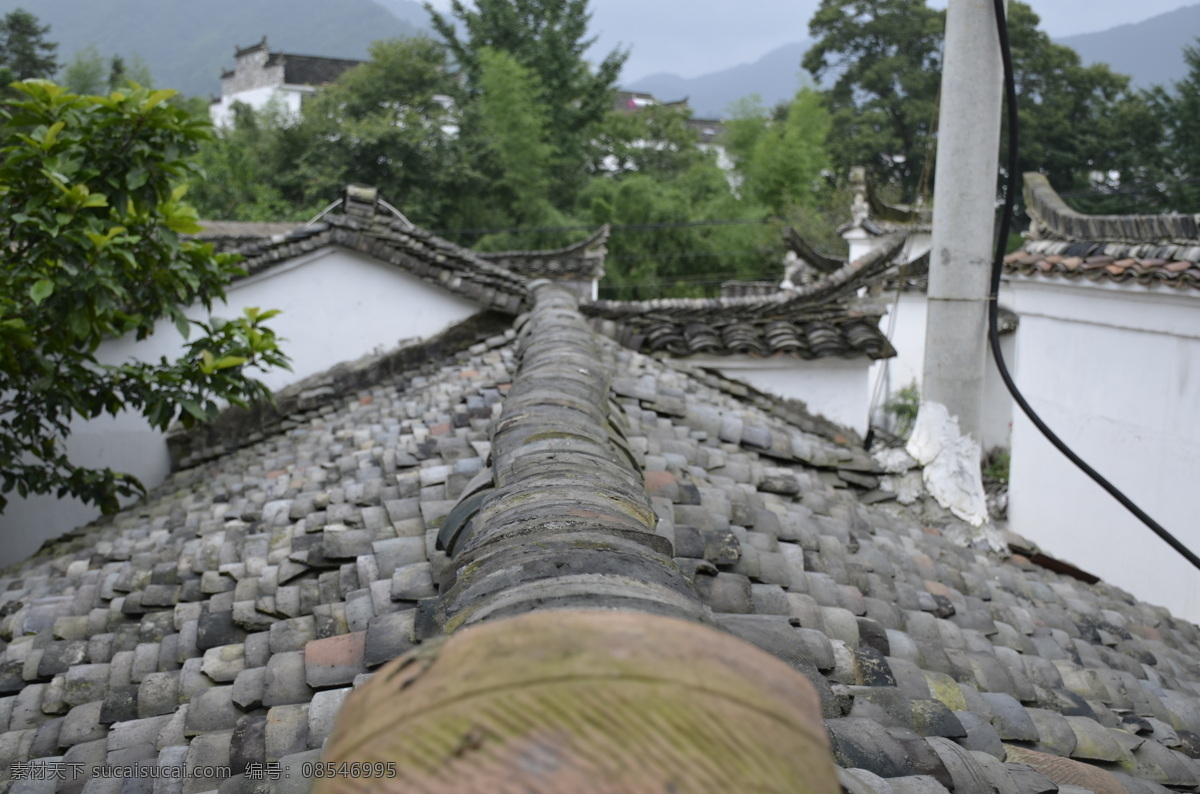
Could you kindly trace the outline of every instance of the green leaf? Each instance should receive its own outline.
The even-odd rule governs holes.
[[[54,292],[55,284],[51,279],[40,279],[30,287],[29,294],[35,305],[39,305]]]
[[[213,367],[216,370],[224,369],[241,365],[246,363],[249,359],[245,357],[228,355],[230,356],[224,356],[216,360]]]
[[[59,121],[49,127],[40,146],[45,150],[49,150],[55,143],[58,135],[65,126],[65,122]]]
[[[135,190],[143,186],[147,182],[149,174],[145,168],[138,166],[131,169],[126,176],[126,186],[131,190]]]
[[[170,89],[165,89],[152,92],[147,100],[146,109],[151,109],[175,95],[177,91]]]
[[[82,339],[88,336],[91,329],[87,316],[83,312],[73,311],[68,318],[68,325],[73,334],[78,338]]]
[[[184,216],[173,216],[166,219],[166,225],[173,231],[179,234],[197,234],[203,231],[203,228],[195,219]]]
[[[207,419],[207,415],[201,406],[194,401],[185,399],[180,401],[180,405],[186,410],[186,412],[195,418],[202,421]]]

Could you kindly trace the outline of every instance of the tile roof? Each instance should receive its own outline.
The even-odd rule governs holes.
[[[257,222],[200,220],[199,224],[203,227],[201,232],[192,236],[196,239],[211,243],[218,251],[233,252],[245,246],[266,244],[276,237],[282,238],[294,230],[302,228],[302,224],[290,222]]]
[[[247,227],[229,222],[206,222],[206,231],[196,237],[224,244],[224,249],[239,253],[245,258],[242,265],[250,276],[301,256],[331,246],[346,248],[367,255],[480,304],[484,307],[516,315],[522,308],[528,279],[499,264],[488,261],[472,251],[452,243],[416,226],[383,204],[373,188],[351,186],[344,193],[340,213],[327,213],[318,221],[266,237],[255,234],[258,224]]]
[[[1005,257],[1005,270],[1007,274],[1076,281],[1126,283],[1200,289],[1200,215],[1176,214],[1148,215],[1085,215],[1070,208],[1041,174],[1027,172],[1024,176],[1025,201],[1031,220],[1029,238],[1021,249]]]
[[[882,474],[872,460],[827,425],[728,381],[642,355],[594,334],[559,288],[538,283],[519,330],[392,375],[302,409],[257,442],[178,472],[137,506],[48,544],[33,558],[0,574],[0,779],[8,781],[49,764],[231,765],[234,780],[187,779],[179,791],[303,791],[302,763],[318,760],[342,702],[382,664],[458,625],[555,606],[584,605],[682,616],[715,625],[787,662],[816,686],[841,784],[849,792],[1194,791],[1200,778],[1200,629],[1102,582],[1093,585],[1034,564],[1028,556],[970,548],[895,503],[868,505]],[[252,781],[259,764],[275,762],[290,781]],[[56,782],[60,791],[108,791],[85,777]],[[537,359],[558,368],[528,375],[524,364]],[[12,791],[43,790],[14,779]]]
[[[603,277],[607,242],[611,229],[610,224],[604,224],[587,238],[571,245],[558,249],[496,252],[479,252],[479,257],[485,261],[502,263],[514,272],[532,278],[560,279],[570,277],[597,280]]]
[[[358,60],[291,54],[280,52],[271,52],[265,65],[270,66],[284,65],[284,83],[291,85],[306,85],[319,86],[333,82],[346,72],[363,62]]]
[[[592,318],[594,328],[632,348],[646,352],[666,351],[676,355],[745,353],[758,356],[786,354],[809,359],[827,356],[885,358],[896,354],[877,324],[884,308],[852,300],[856,291],[890,268],[892,259],[904,244],[904,238],[895,238],[862,259],[847,263],[814,282],[793,289],[731,297],[692,299],[677,298],[640,301],[591,301],[580,306],[582,312]]]
[[[932,211],[929,207],[892,204],[883,200],[874,190],[863,166],[851,167],[850,176],[850,186],[855,196],[852,208],[853,221],[839,228],[839,232],[856,225],[874,236],[904,233],[930,232],[932,228]]]

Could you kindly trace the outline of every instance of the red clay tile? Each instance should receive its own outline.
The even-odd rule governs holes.
[[[671,472],[663,470],[645,472],[645,485],[646,489],[649,493],[654,494],[669,487],[677,484],[677,480]]]
[[[306,678],[311,686],[326,686],[352,682],[355,675],[365,669],[363,662],[365,649],[366,631],[362,631],[309,641],[304,648],[304,657]]]

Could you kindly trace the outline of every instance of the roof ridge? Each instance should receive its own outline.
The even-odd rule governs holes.
[[[1035,172],[1026,172],[1024,176],[1023,192],[1028,212],[1032,219],[1031,232],[1048,238],[1076,241],[1146,243],[1189,240],[1194,241],[1200,237],[1200,215],[1172,213],[1156,214],[1094,215],[1082,213],[1070,207],[1054,189],[1045,175]]]
[[[637,301],[604,300],[585,303],[580,308],[585,314],[612,319],[659,316],[677,321],[695,317],[700,318],[714,311],[726,311],[739,318],[779,314],[784,312],[817,307],[843,297],[890,267],[893,259],[903,248],[908,235],[898,234],[858,259],[847,262],[834,272],[815,282],[765,297],[759,296],[700,298],[668,298]]]
[[[455,556],[442,588],[441,619],[448,632],[466,623],[524,613],[537,608],[614,607],[708,621],[708,611],[673,561],[671,541],[654,533],[657,521],[640,472],[628,451],[621,449],[622,435],[611,413],[609,394],[610,373],[570,293],[546,280],[532,284],[533,307],[518,340],[519,367],[491,440],[493,479],[465,489],[459,517],[449,516],[438,541]],[[585,494],[577,485],[585,480],[590,484]]]

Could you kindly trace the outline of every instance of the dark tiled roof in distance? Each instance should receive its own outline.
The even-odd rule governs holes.
[[[743,354],[759,357],[786,355],[809,360],[829,357],[878,359],[894,356],[896,352],[879,329],[878,324],[882,311],[859,310],[839,312],[816,312],[793,316],[792,320],[674,323],[650,320],[618,322],[593,317],[592,324],[597,330],[631,348],[649,353],[663,352],[678,356],[705,354],[724,355]]]
[[[753,291],[740,296],[703,299],[660,299],[644,301],[593,301],[580,307],[598,330],[632,348],[646,352],[664,351],[676,355],[712,354],[791,355],[807,359],[822,358],[827,356],[885,358],[896,353],[878,327],[882,307],[839,301],[849,297],[891,267],[892,258],[901,250],[905,238],[898,238],[856,261],[847,263],[817,281],[794,288],[761,295]]]
[[[1070,241],[1099,241],[1132,243],[1155,243],[1174,242],[1194,246],[1200,239],[1200,215],[1188,214],[1128,215],[1086,215],[1070,208],[1054,189],[1044,175],[1034,172],[1023,174],[1025,203],[1038,232],[1042,238]]]
[[[1104,281],[1116,283],[1136,283],[1148,286],[1159,285],[1180,288],[1200,289],[1200,245],[1189,246],[1090,242],[1077,243],[1051,240],[1033,240],[1025,243],[1022,249],[1005,257],[1006,273],[1081,281]]]
[[[844,260],[828,257],[820,253],[792,227],[788,226],[784,232],[784,242],[788,249],[793,252],[803,261],[818,271],[824,273],[833,273],[845,266],[846,262]]]
[[[677,323],[700,321],[760,321],[789,318],[793,314],[811,310],[850,295],[889,268],[894,257],[904,245],[905,237],[896,237],[887,244],[880,246],[861,259],[846,263],[836,271],[813,283],[766,297],[730,298],[669,298],[640,301],[595,301],[583,304],[580,308],[586,315],[619,321],[637,318],[648,320],[663,320]]]
[[[488,308],[512,314],[520,312],[525,299],[527,279],[464,248],[413,225],[384,207],[373,189],[351,186],[345,193],[342,213],[327,213],[319,222],[293,228],[284,235],[250,241],[233,249],[244,256],[243,268],[252,275],[297,257],[332,245],[356,251],[391,265]]]
[[[486,261],[502,263],[518,274],[532,278],[561,279],[567,277],[598,279],[603,278],[607,242],[611,229],[609,224],[605,224],[583,240],[560,249],[492,252],[479,252],[478,256]]]
[[[281,239],[292,231],[302,227],[300,223],[288,222],[263,222],[217,221],[201,220],[202,231],[192,237],[203,242],[211,243],[218,252],[235,252],[244,247],[269,244],[274,239]]]
[[[1200,215],[1181,214],[1102,216],[1085,215],[1070,208],[1041,174],[1027,172],[1024,176],[1025,199],[1031,219],[1030,239],[1017,251],[1005,257],[1005,271],[1010,274],[1081,281],[1130,283],[1200,289]]]
[[[284,68],[284,83],[291,85],[306,85],[319,86],[333,82],[343,74],[361,63],[357,60],[291,54],[279,52],[269,54],[266,66],[273,66],[282,64]]]

